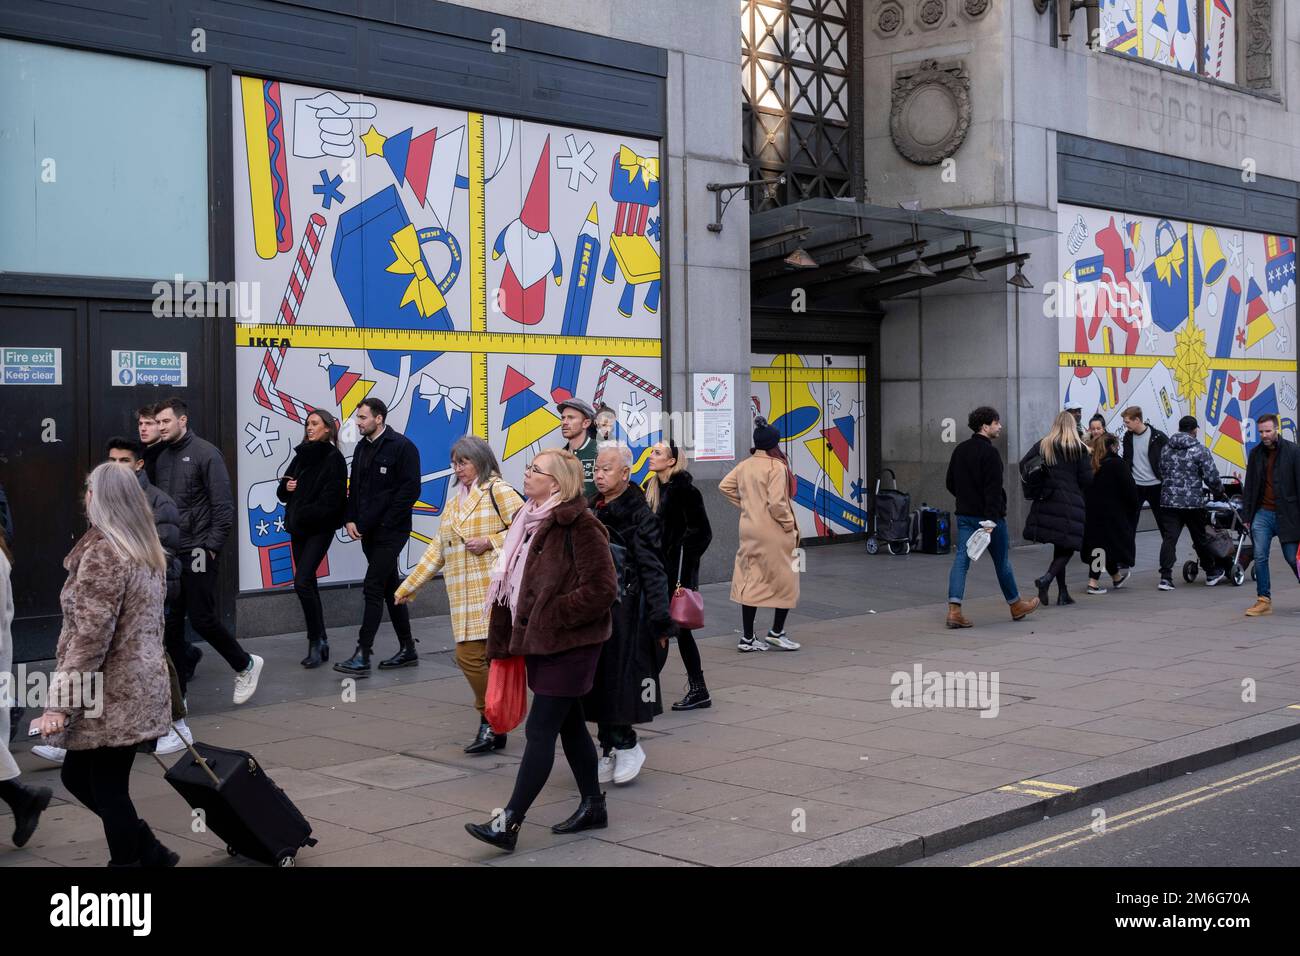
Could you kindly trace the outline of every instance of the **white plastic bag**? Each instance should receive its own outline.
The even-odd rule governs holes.
[[[995,526],[991,523],[983,523],[969,538],[966,547],[967,554],[972,562],[978,561],[989,545],[991,538],[991,530]]]

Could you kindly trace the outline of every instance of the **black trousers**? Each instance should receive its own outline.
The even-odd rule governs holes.
[[[129,794],[129,781],[136,750],[134,745],[123,747],[107,747],[88,750],[68,750],[62,767],[61,778],[64,785],[76,798],[101,819],[109,849],[111,862],[121,864],[137,862],[139,855],[139,819]]]
[[[333,539],[333,532],[326,531],[315,534],[291,537],[291,548],[295,567],[294,588],[303,610],[309,640],[314,641],[326,639],[323,611],[317,581],[317,570]]]
[[[680,628],[677,633],[677,643],[688,677],[694,680],[703,680],[702,661],[697,644],[691,631]]]
[[[1158,529],[1160,529],[1162,536],[1162,545],[1160,555],[1161,577],[1169,577],[1175,558],[1174,542],[1169,542],[1164,533],[1164,515],[1165,511],[1160,504],[1162,485],[1144,486],[1138,485],[1137,489],[1138,493],[1138,509],[1134,516],[1134,528],[1141,514],[1141,507],[1144,502],[1149,504]]]
[[[757,611],[757,606],[742,605],[742,616],[743,636],[751,639],[754,635],[754,627]],[[779,608],[774,610],[774,621],[772,630],[778,634],[782,632],[789,609]]]
[[[363,620],[359,634],[359,645],[367,651],[371,650],[386,606],[392,623],[400,641],[408,643],[411,639],[409,608],[395,603],[395,593],[402,580],[398,565],[398,559],[409,537],[406,533],[382,535],[374,532],[362,536],[362,548],[368,562],[363,584],[364,608]]]
[[[1208,538],[1206,531],[1206,512],[1200,508],[1186,509],[1165,508],[1162,512],[1161,525],[1162,542],[1161,553],[1161,577],[1171,577],[1173,565],[1176,559],[1176,546],[1185,526],[1190,532],[1194,549],[1202,566],[1207,572],[1217,564],[1218,560],[1209,547]]]
[[[246,670],[252,660],[221,622],[217,611],[218,591],[218,575],[214,561],[209,560],[204,571],[194,571],[191,563],[184,563],[181,578],[181,594],[166,608],[165,635],[165,648],[175,662],[186,662],[185,622],[187,615],[195,631],[213,647],[237,673]],[[182,693],[187,688],[182,679]]]
[[[604,753],[608,753],[615,749],[631,749],[637,745],[638,738],[633,726],[629,724],[618,724],[598,723],[598,741]]]
[[[546,783],[553,769],[556,737],[560,738],[566,758],[573,773],[580,792],[584,797],[600,795],[597,773],[597,753],[586,727],[580,698],[557,697],[535,694],[525,727],[526,745],[517,775],[514,789],[506,809],[519,816],[525,815]]]

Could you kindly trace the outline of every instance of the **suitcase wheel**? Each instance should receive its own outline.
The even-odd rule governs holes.
[[[1199,569],[1197,561],[1187,561],[1183,567],[1183,575],[1184,579],[1187,583],[1191,583],[1195,581],[1197,577]]]
[[[291,853],[285,852],[280,855],[277,860],[277,867],[296,867],[296,861],[295,856]]]
[[[866,550],[868,554],[877,554],[879,550],[879,542],[877,538],[873,536],[866,538]]]
[[[228,855],[232,857],[238,855],[236,851],[233,846],[227,845],[225,849]]]
[[[1234,586],[1240,586],[1244,584],[1245,578],[1245,570],[1239,565],[1234,565],[1231,576]]]

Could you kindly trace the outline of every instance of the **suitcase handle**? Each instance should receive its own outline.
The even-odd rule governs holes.
[[[892,485],[894,490],[897,490],[897,482],[895,472],[891,469],[887,468],[883,468],[878,475],[875,492],[878,494],[879,492],[884,473],[888,472],[891,478]]]
[[[169,724],[170,728],[185,744],[186,748],[195,760],[209,776],[215,786],[220,787],[220,780],[208,763],[185,737],[178,733],[174,724]],[[165,772],[169,769],[155,751],[152,755]]]

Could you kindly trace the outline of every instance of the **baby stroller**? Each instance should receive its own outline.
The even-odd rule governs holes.
[[[1210,550],[1215,556],[1215,565],[1205,571],[1223,571],[1236,587],[1244,584],[1247,566],[1252,580],[1256,579],[1256,570],[1253,564],[1253,540],[1249,526],[1242,520],[1241,482],[1233,480],[1224,482],[1224,490],[1228,497],[1228,501],[1210,501],[1206,503],[1207,523],[1206,531]],[[1200,569],[1198,560],[1189,560],[1183,566],[1183,579],[1189,583],[1195,581]]]
[[[877,555],[882,541],[893,556],[910,554],[913,525],[909,494],[898,490],[895,472],[890,469],[883,469],[877,481],[868,516],[868,536],[866,540],[866,552]],[[893,486],[891,490],[881,491],[881,482],[884,472],[889,472]]]

